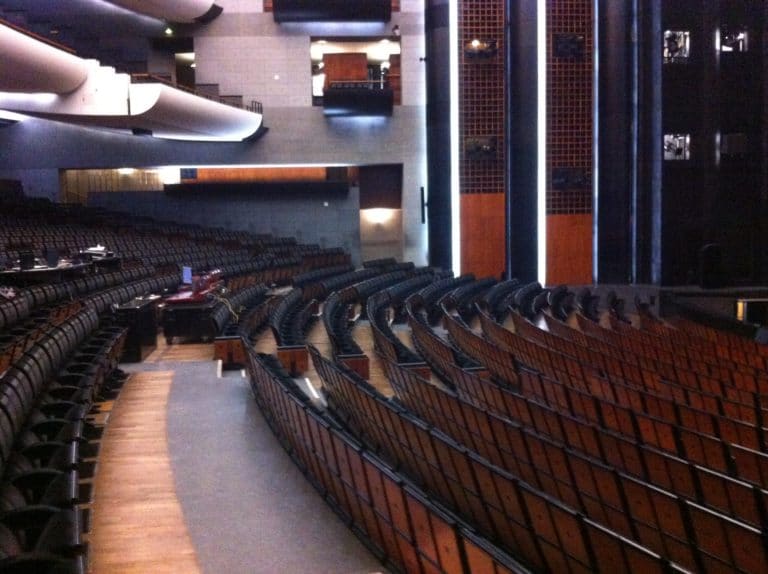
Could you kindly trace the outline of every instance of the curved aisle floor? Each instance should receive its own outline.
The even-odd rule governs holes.
[[[172,370],[132,374],[109,412],[109,423],[102,440],[95,482],[92,529],[89,538],[89,569],[93,574],[176,573],[194,574],[200,571],[193,546],[185,525],[183,512],[175,493],[173,472],[170,465],[166,426],[166,406],[173,378]]]
[[[92,574],[171,572],[178,574],[210,573],[245,574],[303,573],[366,574],[386,571],[323,501],[280,446],[256,406],[247,381],[239,371],[231,371],[218,378],[216,361],[205,360],[210,344],[203,356],[184,344],[175,348],[183,354],[154,353],[145,364],[123,366],[133,373],[116,402],[104,439],[102,456],[139,438],[153,446],[152,461],[136,447],[122,455],[135,457],[135,463],[122,460],[135,470],[126,481],[113,466],[115,456],[100,459],[96,480],[93,532],[91,536]],[[159,465],[160,471],[147,471],[148,464]],[[164,483],[152,478],[159,473]]]

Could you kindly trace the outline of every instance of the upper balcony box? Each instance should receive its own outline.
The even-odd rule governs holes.
[[[393,111],[394,93],[383,76],[378,79],[371,79],[367,53],[353,52],[351,53],[327,53],[323,55],[323,67],[325,83],[323,93],[324,115],[329,116],[391,116]]]
[[[275,21],[279,23],[294,22],[388,22],[391,17],[391,0],[273,0],[273,12]]]
[[[324,92],[323,98],[324,116],[392,116],[394,97],[392,88],[379,82],[363,81],[347,81],[345,82],[333,82]]]

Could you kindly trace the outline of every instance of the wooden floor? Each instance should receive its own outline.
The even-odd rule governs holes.
[[[166,407],[173,372],[165,371],[133,373],[125,384],[118,399],[112,407],[102,445],[95,479],[92,532],[90,539],[90,572],[94,574],[194,574],[200,571],[194,549],[187,531],[180,505],[176,497],[174,481],[169,459],[166,432]]]
[[[183,362],[188,361],[198,361],[213,360],[214,354],[213,344],[207,343],[187,343],[183,344],[167,345],[164,337],[160,336],[157,339],[157,347],[145,360],[145,362],[154,363],[165,361]]]

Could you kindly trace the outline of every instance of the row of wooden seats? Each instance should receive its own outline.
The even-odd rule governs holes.
[[[521,376],[525,370],[516,368],[513,387],[524,394],[534,397],[561,411],[633,438],[638,441],[692,461],[727,475],[758,485],[765,484],[768,477],[768,457],[762,452],[726,442],[714,436],[701,433],[635,410],[631,407],[617,404],[594,395],[589,390],[580,390],[539,372],[536,377]],[[464,326],[453,320],[447,320],[446,324],[454,339],[473,340],[475,347],[486,346],[486,355],[511,355],[475,334],[468,331]],[[537,382],[544,379],[546,383]]]
[[[762,417],[762,409],[759,402],[749,406],[736,404],[736,413],[752,413],[744,415],[748,420],[740,421],[722,415],[723,402],[714,395],[678,387],[673,384],[664,382],[652,374],[644,377],[644,384],[634,386],[625,384],[626,380],[616,377],[606,377],[603,371],[586,362],[560,352],[554,347],[553,336],[547,333],[549,345],[544,345],[512,332],[482,313],[480,314],[483,331],[490,340],[508,352],[512,352],[520,362],[556,380],[567,381],[578,389],[617,401],[633,401],[625,403],[642,410],[644,404],[656,405],[656,413],[682,426],[690,425],[692,429],[711,433],[722,425],[724,435],[753,448],[763,444],[765,440],[763,431],[748,419],[758,420]],[[518,317],[517,324],[524,325],[526,320]],[[528,330],[541,330],[527,323]],[[646,386],[653,390],[647,392],[642,389]]]
[[[533,428],[517,420],[511,421],[500,417],[433,386],[410,371],[387,363],[387,373],[399,399],[418,416],[499,467],[503,468],[544,492],[561,500],[571,508],[638,542],[688,568],[699,570],[706,561],[720,561],[725,566],[736,563],[740,555],[761,556],[749,565],[751,569],[768,564],[761,530],[716,512],[709,512],[693,506],[696,502],[632,476],[589,455],[570,448],[562,442],[541,435]],[[729,531],[729,540],[739,541],[739,547],[717,546],[699,538],[713,522],[721,532]],[[766,509],[761,498],[762,507],[757,512],[764,514]],[[750,496],[746,504],[754,504],[755,498]],[[700,549],[707,556],[698,556]]]
[[[570,382],[585,390],[614,402],[674,423],[680,426],[715,436],[724,440],[751,448],[765,450],[766,444],[766,432],[757,421],[762,421],[767,414],[760,404],[748,405],[726,400],[716,395],[692,390],[656,380],[647,386],[626,384],[622,378],[593,376],[581,381],[573,375],[574,370],[570,369]],[[485,315],[481,318],[484,331],[490,340],[511,351],[515,351],[520,348],[516,340],[517,336]],[[533,326],[516,313],[512,313],[517,330],[522,331],[523,325],[529,330],[545,331]],[[541,363],[532,364],[525,362],[528,366],[549,375],[548,369],[541,369]],[[550,337],[546,346],[553,354],[558,352],[550,345],[557,345]],[[530,338],[526,338],[531,344],[537,344]],[[646,377],[646,382],[653,379]]]
[[[665,328],[659,325],[660,330],[651,330],[651,326],[656,322],[648,310],[640,310],[638,321],[645,324],[645,328],[637,328],[626,322],[617,323],[615,314],[608,314],[607,317],[611,330],[634,339],[643,346],[672,353],[677,361],[682,363],[686,360],[698,372],[705,373],[709,368],[711,376],[727,378],[730,370],[736,371],[745,375],[751,375],[758,380],[768,381],[765,358],[757,353],[724,354],[718,351],[718,346],[708,341],[695,337],[682,335],[674,339],[663,335]]]
[[[693,462],[758,486],[765,484],[768,475],[765,455],[761,452],[734,444],[726,444],[713,437],[694,432],[677,429],[672,425],[641,412],[637,413],[617,405],[598,401],[590,394],[571,390],[556,381],[524,369],[517,369],[511,361],[511,356],[470,331],[457,321],[448,321],[447,325],[454,339],[470,353],[479,348],[484,351],[475,355],[492,370],[503,375],[496,377],[502,388],[526,390],[537,400],[542,401],[563,412],[617,433],[632,437],[633,441],[655,447],[676,456],[689,457]],[[448,368],[443,355],[434,353],[426,356],[431,364],[439,361],[438,370],[448,375],[450,384],[455,384],[455,368]],[[510,373],[505,376],[499,364],[494,365],[494,358],[507,357],[507,362],[502,365]],[[489,400],[482,405],[491,409],[495,403]],[[433,339],[433,345],[440,345],[440,339]],[[514,387],[508,386],[511,379],[515,381]],[[494,388],[493,384],[489,382],[485,387]]]
[[[631,324],[645,333],[663,339],[668,340],[672,338],[689,348],[702,348],[706,354],[716,356],[743,365],[747,365],[764,371],[766,367],[765,357],[758,353],[746,353],[743,348],[736,349],[736,355],[732,357],[727,346],[721,345],[700,336],[693,330],[689,331],[679,328],[672,323],[663,320],[653,315],[649,309],[643,308],[638,310],[636,320]]]
[[[766,529],[766,492],[763,488],[737,480],[613,431],[550,407],[509,387],[501,385],[454,365],[441,365],[461,398],[487,411],[534,428],[539,433],[563,442],[570,448],[587,454],[629,474],[758,528]],[[523,376],[536,377],[535,373],[523,371]]]
[[[646,388],[655,392],[660,392],[672,397],[675,401],[693,406],[711,412],[723,414],[734,419],[757,424],[766,417],[766,409],[756,395],[743,392],[728,386],[721,386],[722,392],[695,389],[645,375],[642,380],[650,383]],[[611,353],[620,348],[607,345],[601,340],[592,338],[544,313],[543,317],[549,332],[558,337],[601,352],[607,363],[619,362],[626,370],[631,371],[630,362],[634,356],[628,352],[628,361]]]
[[[432,330],[425,322],[418,318],[418,314],[413,309],[413,301],[409,298],[406,307],[408,311],[408,325],[410,329],[411,338],[415,348],[421,356],[429,363],[433,370],[444,382],[450,386],[450,379],[442,370],[442,365],[453,364],[460,364],[464,368],[476,370],[480,367],[477,358],[460,351],[436,334]]]
[[[664,348],[682,348],[683,352],[694,360],[720,366],[731,364],[740,370],[765,372],[768,365],[765,356],[758,352],[748,352],[745,345],[731,349],[725,345],[719,345],[713,341],[701,337],[694,332],[678,328],[671,323],[657,318],[646,307],[641,307],[634,322],[629,323]],[[613,318],[612,313],[608,318],[610,323]],[[755,341],[746,340],[747,344]]]
[[[665,376],[674,378],[675,369],[682,369],[682,377],[691,376],[690,372],[706,379],[721,379],[729,382],[732,376],[739,384],[754,386],[756,378],[765,377],[765,361],[759,353],[735,353],[732,357],[726,348],[679,329],[674,329],[674,335],[670,337],[668,325],[652,317],[642,302],[636,299],[639,317],[647,327],[641,330],[631,327],[631,322],[620,310],[624,303],[611,292],[606,297],[610,312],[604,316],[611,325],[611,329],[603,329],[599,324],[601,316],[597,307],[598,298],[590,294],[587,288],[575,296],[562,286],[552,290],[542,290],[537,282],[526,287],[545,296],[552,315],[565,322],[574,309],[573,300],[579,301],[580,313],[574,315],[589,342],[601,347],[602,352],[616,355],[632,364],[640,363],[658,367]],[[549,321],[550,317],[546,313],[539,315],[542,305],[535,309],[520,309],[521,314],[531,319],[537,316]],[[647,328],[655,325],[659,328],[655,330]]]
[[[749,355],[754,354],[764,357],[768,357],[768,346],[760,344],[754,341],[738,335],[722,330],[715,329],[696,321],[691,320],[681,316],[678,316],[670,319],[671,324],[679,329],[695,335],[700,338],[711,342],[717,344],[718,352],[730,356],[728,351],[734,351],[739,357],[743,352]]]
[[[316,488],[362,540],[392,571],[414,573],[420,572],[522,574],[530,571],[478,534],[458,517],[430,498],[415,484],[400,474],[374,453],[367,449],[326,414],[313,406],[284,373],[281,377],[279,366],[267,355],[258,355],[250,349],[249,372],[253,393],[260,408],[281,443]]]
[[[614,346],[624,349],[626,353],[646,360],[646,365],[650,366],[657,365],[657,370],[667,366],[664,375],[674,382],[694,388],[709,389],[716,392],[725,387],[730,386],[749,394],[768,395],[768,375],[763,371],[757,370],[752,367],[733,364],[723,364],[716,358],[710,356],[709,363],[702,353],[689,355],[685,353],[685,348],[664,348],[654,344],[657,342],[643,332],[618,322],[614,323],[614,330],[609,330],[577,314],[580,329],[593,339],[597,339]]]
[[[317,371],[327,387],[332,408],[345,411],[356,434],[387,457],[478,528],[479,532],[496,541],[538,570],[562,572],[587,572],[624,571],[640,568],[645,571],[662,571],[679,567],[574,511],[555,499],[534,488],[460,445],[443,433],[430,427],[403,408],[398,408],[349,371],[334,365],[310,347],[310,352]],[[645,564],[630,564],[639,559]]]

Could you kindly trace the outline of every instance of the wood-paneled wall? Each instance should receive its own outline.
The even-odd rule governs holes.
[[[264,12],[273,12],[273,0],[264,0],[263,4],[263,8]],[[392,0],[392,12],[400,12],[400,0]]]
[[[504,211],[504,193],[474,193],[461,195],[461,247],[462,273],[474,273],[476,277],[494,276],[499,278],[504,269],[504,224],[505,220]]]
[[[200,182],[274,182],[297,181],[326,181],[326,167],[259,167],[257,168],[197,168],[197,180],[189,180]]]
[[[335,81],[364,81],[368,79],[367,54],[362,53],[327,53],[323,55],[323,59],[325,76],[325,82],[324,86],[326,89]]]
[[[569,214],[565,215],[548,215],[546,219],[547,231],[547,271],[546,284],[553,285],[562,283],[573,284],[588,284],[592,282],[592,233],[593,219],[592,214]]]

